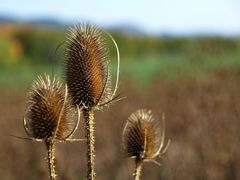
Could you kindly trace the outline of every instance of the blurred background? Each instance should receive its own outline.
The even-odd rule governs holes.
[[[22,124],[26,101],[29,88],[38,75],[46,73],[53,74],[62,80],[64,70],[61,65],[64,59],[64,48],[61,44],[65,41],[67,30],[72,25],[83,22],[93,23],[111,33],[119,46],[121,58],[120,81],[119,92],[121,96],[126,98],[102,112],[96,112],[96,162],[97,180],[131,180],[134,169],[134,160],[123,157],[121,146],[121,134],[127,119],[131,113],[140,108],[150,108],[160,121],[162,112],[166,117],[166,138],[172,141],[167,153],[160,159],[161,167],[151,163],[144,164],[142,179],[154,180],[167,179],[165,180],[180,179],[232,180],[240,179],[240,130],[240,98],[239,94],[240,86],[240,0],[195,0],[150,0],[146,1],[136,0],[129,1],[125,0],[120,1],[100,0],[102,1],[52,0],[32,1],[0,0],[0,173],[0,179],[7,180],[31,180],[48,179],[45,146],[40,143],[34,143],[10,137],[10,134],[25,136]],[[65,143],[57,145],[57,166],[60,180],[75,180],[86,179],[85,143]],[[108,39],[108,44],[114,80],[116,67],[116,54],[113,43]],[[76,137],[84,137],[82,120]]]

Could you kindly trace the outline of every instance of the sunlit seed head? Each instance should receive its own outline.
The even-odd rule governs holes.
[[[26,119],[26,128],[31,138],[42,139],[54,138],[59,139],[64,139],[72,130],[73,124],[74,124],[73,120],[74,112],[71,107],[68,101],[65,102],[64,91],[61,83],[54,79],[51,80],[49,76],[45,75],[44,77],[40,76],[38,78],[33,84],[29,94],[27,107],[25,119]]]
[[[75,105],[82,107],[90,108],[95,107],[100,103],[106,101],[106,99],[110,99],[111,86],[109,70],[108,63],[108,50],[105,44],[105,39],[104,39],[101,31],[97,28],[93,26],[86,24],[81,24],[81,25],[70,28],[67,36],[66,51],[65,75],[67,85],[69,89],[69,93]]]
[[[152,112],[149,110],[144,109],[140,109],[130,115],[124,129],[123,134],[123,148],[128,157],[135,157],[138,159],[150,159],[154,158],[159,148],[161,140],[160,128],[159,124],[155,119],[153,116]]]

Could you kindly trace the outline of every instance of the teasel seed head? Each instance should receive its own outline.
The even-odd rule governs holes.
[[[66,47],[65,77],[69,90],[70,97],[71,97],[74,104],[80,107],[89,108],[99,108],[102,104],[106,104],[111,101],[113,97],[110,73],[109,66],[109,51],[106,45],[106,41],[101,30],[92,25],[86,24],[80,24],[69,29],[69,32],[67,36]]]
[[[170,141],[169,140],[167,144],[164,148],[165,131],[164,122],[164,117],[162,122],[163,122],[161,127],[159,122],[155,120],[155,118],[150,110],[142,109],[140,109],[130,115],[124,129],[123,134],[123,149],[125,153],[126,153],[128,157],[133,157],[140,161],[152,161],[158,164],[154,159],[155,157],[163,155],[166,151],[169,145]]]
[[[30,138],[41,140],[45,140],[46,141],[50,139],[63,140],[69,138],[75,130],[77,122],[75,117],[77,113],[73,109],[67,97],[67,89],[65,86],[65,93],[61,83],[54,78],[51,80],[49,76],[45,75],[44,77],[40,76],[38,78],[34,83],[29,93],[27,107],[24,119],[24,126],[27,133]]]

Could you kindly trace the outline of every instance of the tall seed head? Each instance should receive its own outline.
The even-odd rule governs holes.
[[[123,134],[123,148],[128,157],[136,157],[136,159],[143,160],[148,159],[152,159],[159,155],[161,149],[159,149],[161,145],[162,138],[161,135],[163,130],[153,116],[151,111],[149,110],[144,109],[140,109],[130,115],[124,129]]]
[[[67,36],[66,59],[66,71],[65,75],[67,84],[69,89],[69,93],[75,105],[82,107],[90,108],[95,107],[100,103],[110,100],[111,85],[109,72],[108,61],[108,50],[105,44],[105,40],[102,36],[102,32],[100,30],[93,26],[84,24],[70,28],[69,32]]]
[[[28,104],[25,117],[26,121],[26,127],[27,132],[31,138],[44,139],[44,140],[54,138],[59,139],[63,139],[69,135],[72,131],[74,125],[73,118],[75,114],[73,110],[70,105],[69,101],[66,101],[61,83],[55,80],[56,79],[51,80],[49,76],[45,75],[44,77],[39,76],[37,80],[33,84],[29,94],[28,100]]]

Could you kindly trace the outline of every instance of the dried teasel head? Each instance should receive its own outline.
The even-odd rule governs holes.
[[[123,134],[123,148],[128,157],[133,157],[141,161],[147,161],[149,160],[159,164],[153,159],[158,156],[162,156],[166,151],[169,145],[170,141],[169,140],[167,144],[164,148],[165,131],[164,122],[164,117],[162,122],[162,126],[160,126],[160,122],[156,121],[151,111],[149,110],[144,109],[140,109],[130,115],[124,129]]]
[[[75,117],[77,113],[73,110],[67,97],[67,89],[65,86],[65,92],[61,83],[54,79],[53,77],[52,81],[49,76],[45,75],[44,77],[40,76],[38,78],[34,83],[29,93],[28,101],[24,119],[24,127],[28,136],[34,140],[39,140],[39,141],[43,140],[47,141],[48,140],[65,140],[73,134],[77,127],[78,122]]]
[[[112,93],[111,79],[110,77],[108,49],[106,45],[105,39],[103,36],[103,32],[94,26],[87,24],[80,24],[82,25],[71,27],[67,36],[66,49],[65,75],[67,85],[68,85],[70,97],[71,97],[74,104],[80,107],[89,108],[98,108],[102,106],[107,104],[113,100],[116,90],[118,81],[119,65],[118,66],[117,79],[115,89]],[[111,36],[110,37],[114,43],[116,47],[118,55],[118,63],[119,61],[119,55],[117,46],[115,42]]]

